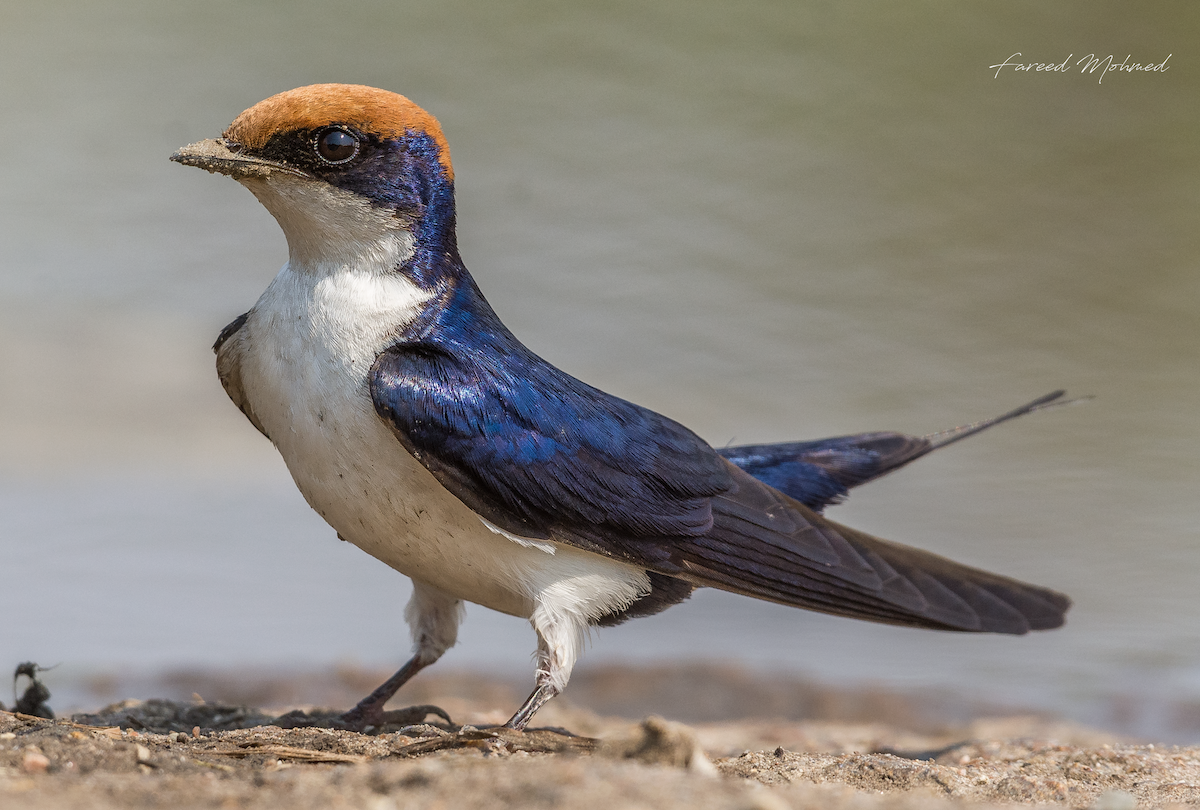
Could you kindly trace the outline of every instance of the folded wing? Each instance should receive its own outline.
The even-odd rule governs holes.
[[[658,414],[592,388],[544,362],[515,341],[479,352],[451,341],[454,332],[442,328],[439,341],[402,342],[380,355],[371,372],[371,391],[377,413],[391,425],[398,439],[457,497],[490,522],[513,534],[570,544],[634,564],[665,577],[824,612],[889,623],[961,631],[1016,633],[1059,626],[1070,601],[1058,593],[952,562],[934,554],[880,540],[832,522],[726,460],[686,428]],[[898,459],[920,447],[911,444],[883,457]],[[491,323],[484,333],[504,339],[502,328]]]
[[[737,469],[731,489],[713,499],[714,527],[702,537],[676,541],[672,558],[692,582],[817,611],[887,623],[951,630],[1018,634],[1061,626],[1071,601],[1062,594],[948,560],[933,553],[885,541],[822,518],[796,502]]]

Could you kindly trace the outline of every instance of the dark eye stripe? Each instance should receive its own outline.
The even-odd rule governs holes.
[[[352,133],[340,128],[329,128],[318,133],[314,142],[314,147],[317,154],[323,161],[332,164],[340,164],[351,160],[359,152],[359,141]]]

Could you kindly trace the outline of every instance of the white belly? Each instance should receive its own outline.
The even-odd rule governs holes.
[[[539,605],[568,598],[589,619],[625,605],[649,589],[643,570],[561,544],[526,545],[490,529],[406,451],[373,408],[367,375],[377,355],[394,337],[396,325],[408,322],[423,301],[423,293],[403,277],[351,272],[320,276],[292,271],[285,266],[249,315],[240,344],[242,386],[249,405],[280,452],[305,499],[345,539],[404,574],[430,584],[458,598],[514,615],[530,617]]]

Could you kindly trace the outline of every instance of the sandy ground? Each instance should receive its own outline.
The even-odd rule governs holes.
[[[910,703],[860,694],[828,695],[804,713],[836,713],[826,704],[875,711],[891,722],[863,722],[853,719],[797,720],[770,709],[780,696],[727,672],[725,678],[693,679],[704,700],[690,703],[693,716],[741,710],[753,718],[681,723],[651,717],[636,721],[557,700],[537,715],[540,729],[524,733],[485,728],[504,720],[516,693],[511,685],[470,678],[447,690],[445,681],[428,681],[416,699],[441,705],[462,726],[446,724],[430,713],[427,723],[388,726],[373,735],[311,727],[288,728],[299,716],[195,699],[117,702],[93,714],[57,720],[0,712],[0,807],[361,808],[740,808],[939,808],[1020,805],[1126,810],[1157,807],[1200,807],[1200,749],[1133,744],[1106,733],[1032,717],[1013,717],[937,727]],[[608,691],[629,694],[629,682],[652,683],[643,672],[610,672],[593,686],[593,706]],[[281,683],[251,687],[278,698]],[[342,688],[358,687],[349,676]]]

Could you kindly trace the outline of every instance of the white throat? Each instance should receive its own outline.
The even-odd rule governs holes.
[[[275,174],[267,178],[247,178],[242,181],[278,221],[287,238],[290,258],[248,315],[254,339],[248,347],[246,389],[262,389],[260,402],[254,405],[273,440],[288,457],[284,446],[302,430],[306,417],[313,416],[317,434],[327,430],[322,413],[343,408],[355,415],[343,417],[349,422],[360,420],[372,425],[378,420],[370,401],[368,373],[375,360],[419,314],[432,296],[398,270],[414,253],[415,238],[406,221],[354,194],[315,180]]]
[[[410,222],[398,217],[392,212],[375,206],[359,195],[333,187],[326,182],[278,173],[267,178],[249,177],[240,180],[275,218],[284,232],[289,246],[289,264],[295,272],[335,273],[339,268],[353,268],[367,272],[391,273],[415,253],[415,241]]]

